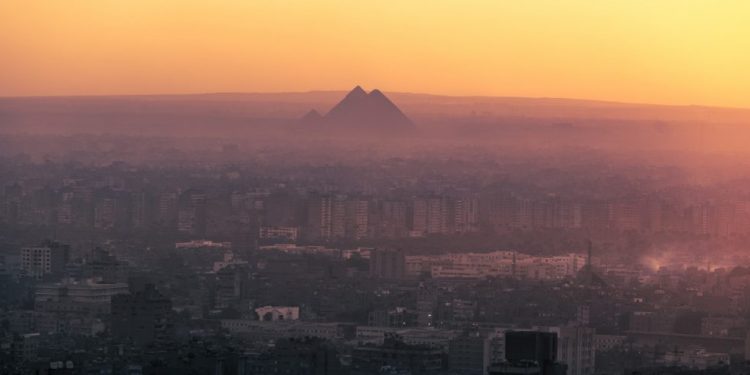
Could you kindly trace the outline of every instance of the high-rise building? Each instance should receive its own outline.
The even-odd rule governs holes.
[[[490,365],[490,338],[480,332],[465,332],[450,341],[448,352],[450,369],[461,374],[474,375],[484,375]]]
[[[263,219],[262,223],[264,226],[287,227],[296,227],[303,223],[300,220],[300,212],[301,202],[296,195],[288,191],[284,190],[277,192],[271,192],[268,196],[263,198]],[[251,200],[248,194],[243,194],[244,198],[242,208],[245,209],[250,207],[249,202]]]
[[[120,294],[111,298],[111,312],[112,336],[121,340],[129,340],[138,345],[143,345],[168,338],[172,332],[172,304],[170,300],[157,291],[153,284],[147,284],[140,289],[131,285],[131,294]]]
[[[516,200],[512,195],[505,193],[501,193],[494,191],[484,193],[481,197],[481,205],[483,208],[480,212],[482,221],[486,222],[494,231],[502,231],[514,225],[516,210]]]
[[[158,214],[157,212],[158,220],[158,224],[165,228],[175,228],[177,222],[178,210],[178,198],[176,193],[172,192],[161,192],[158,197]]]
[[[48,277],[54,278],[62,276],[66,265],[69,259],[69,246],[51,241],[47,241],[38,247],[27,247],[21,249],[21,262],[22,268],[26,275],[39,280]]]
[[[152,225],[157,214],[156,209],[156,203],[153,193],[146,191],[140,191],[133,194],[131,198],[132,213],[131,214],[131,224],[134,229],[147,229]]]
[[[341,239],[347,237],[347,204],[346,197],[342,195],[337,195],[331,198],[331,209],[330,226],[331,230],[329,236],[324,238],[331,239]]]
[[[346,238],[358,240],[369,236],[370,230],[370,203],[367,199],[353,198],[348,198],[344,195],[326,195],[322,196],[314,195],[308,201],[308,215],[306,237],[310,239],[337,240]]]
[[[181,232],[200,237],[204,237],[206,233],[207,223],[207,198],[205,193],[198,190],[190,189],[180,195],[178,215],[177,229]]]
[[[4,196],[1,214],[4,221],[10,223],[15,223],[20,219],[21,211],[21,202],[23,195],[23,188],[17,183],[4,187]]]
[[[119,261],[115,256],[100,248],[95,248],[87,255],[85,263],[81,268],[82,275],[87,278],[98,279],[104,282],[126,282],[128,278],[129,266],[126,262]]]
[[[548,361],[557,361],[558,341],[557,334],[552,332],[530,331],[508,331],[505,333],[506,359],[508,362],[515,363],[526,361],[532,361],[540,363]]]
[[[511,364],[536,362],[540,365],[547,363],[556,363],[565,366],[568,375],[589,375],[594,373],[595,365],[594,329],[579,325],[570,325],[558,327],[538,327],[531,331],[508,331],[505,336],[506,354],[506,360]],[[510,374],[515,372],[494,372],[490,371],[491,374]],[[544,374],[543,365],[540,370],[539,374]]]
[[[448,200],[444,198],[430,198],[428,201],[427,230],[427,234],[449,234],[449,219],[450,217]]]
[[[612,227],[619,232],[638,231],[642,229],[641,218],[642,220],[641,213],[638,202],[615,202],[608,205],[609,222]]]
[[[385,201],[381,203],[380,218],[380,231],[379,235],[386,238],[399,238],[406,237],[408,233],[407,220],[407,203],[400,201]]]
[[[370,259],[370,269],[369,273],[371,277],[387,279],[399,279],[404,277],[405,273],[405,257],[403,251],[399,250],[385,249],[376,249],[371,252]]]
[[[336,375],[350,373],[343,370],[335,346],[331,343],[319,337],[305,337],[303,338],[287,338],[278,340],[272,348],[262,355],[248,360],[248,373],[259,374],[297,374]]]
[[[465,197],[454,200],[454,231],[459,234],[476,232],[479,231],[479,222],[480,218],[479,213],[479,199],[476,197]]]
[[[94,228],[101,230],[110,230],[114,228],[116,216],[116,201],[113,193],[109,190],[105,190],[97,193],[96,195],[94,207]]]
[[[436,289],[425,285],[420,285],[416,292],[417,325],[424,327],[434,327],[435,315],[438,302],[438,294]]]
[[[75,195],[71,188],[65,187],[60,193],[60,201],[57,207],[57,224],[68,225],[72,224],[74,219],[73,214],[73,202]]]
[[[535,215],[534,202],[528,199],[518,199],[514,201],[514,213],[512,223],[511,225],[515,228],[526,229],[530,229],[536,224],[534,219]]]
[[[553,225],[555,228],[570,229],[576,229],[581,228],[582,225],[581,206],[577,203],[565,201],[555,201],[553,205]]]
[[[243,295],[243,290],[246,288],[248,271],[244,264],[239,264],[233,265],[231,264],[222,268],[215,273],[214,306],[215,309],[225,309],[231,307],[236,307],[239,303]]]
[[[318,195],[316,194],[309,197],[307,208],[307,227],[306,236],[310,239],[317,240],[321,239],[326,240],[332,238],[334,232],[332,227],[333,211],[333,203],[334,199],[329,195]],[[343,220],[342,222],[342,233],[343,231]]]
[[[368,236],[369,206],[369,201],[362,199],[353,199],[346,202],[346,221],[347,237],[356,240],[362,239]]]
[[[536,375],[566,375],[566,365],[557,362],[558,346],[557,334],[552,332],[532,331],[505,331],[505,362],[495,363],[488,367],[487,374],[492,375],[529,374]]]
[[[595,331],[593,328],[577,325],[571,325],[569,326],[557,327],[549,328],[550,332],[557,333],[558,339],[558,361],[567,365],[569,375],[587,375],[594,374],[595,368],[595,354],[594,339]]]
[[[387,336],[382,345],[374,345],[370,344],[357,346],[352,352],[352,374],[371,374],[380,372],[383,368],[392,369],[395,373],[424,374],[433,374],[443,369],[443,349],[427,345],[408,344],[396,337]]]
[[[427,200],[423,199],[415,199],[413,202],[412,219],[411,228],[413,233],[423,235],[427,233],[428,209],[428,205]]]
[[[440,234],[445,235],[450,233],[450,229],[452,222],[450,212],[450,206],[447,198],[435,197],[429,198],[418,198],[413,201],[412,232],[417,235],[431,235]]]

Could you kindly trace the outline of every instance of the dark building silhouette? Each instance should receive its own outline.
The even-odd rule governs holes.
[[[491,365],[488,369],[488,374],[495,375],[527,374],[540,375],[565,375],[567,371],[566,366],[556,362],[557,358],[557,352],[558,338],[556,333],[549,332],[527,331],[509,331],[505,333],[505,349],[506,362]]]
[[[403,251],[390,249],[377,249],[372,251],[370,259],[370,276],[375,278],[390,279],[399,279],[404,277],[405,269],[405,257]]]
[[[272,349],[255,358],[249,360],[247,367],[248,373],[263,375],[268,374],[326,375],[336,375],[344,373],[335,347],[324,339],[312,337],[292,338],[278,340]]]
[[[477,331],[466,331],[451,340],[448,347],[449,363],[450,369],[466,375],[481,375],[485,374],[486,369],[489,364],[484,362],[489,361],[490,341],[487,336]]]
[[[505,333],[506,343],[506,359],[510,362],[533,361],[539,362],[550,361],[555,361],[557,358],[557,337],[556,333],[531,331],[510,331]]]
[[[432,374],[444,368],[444,354],[441,349],[429,346],[407,344],[395,336],[387,336],[382,345],[376,345],[368,344],[359,346],[352,351],[352,374],[370,374],[377,373],[386,367],[396,371],[407,371],[412,374]]]
[[[207,197],[205,192],[199,190],[191,189],[181,194],[179,200],[179,206],[177,222],[177,229],[181,232],[202,238],[206,235],[207,221]]]
[[[132,342],[137,345],[143,345],[166,339],[171,336],[173,318],[171,301],[156,290],[153,284],[146,284],[141,290],[133,291],[129,294],[114,295],[111,302],[111,328],[112,336],[116,339]]]

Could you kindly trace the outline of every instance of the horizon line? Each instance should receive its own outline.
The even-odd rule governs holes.
[[[289,91],[218,91],[171,93],[155,93],[141,94],[137,93],[119,94],[76,94],[68,95],[62,94],[40,95],[0,95],[0,100],[7,99],[29,99],[52,98],[106,98],[139,97],[194,96],[223,95],[279,95],[325,93],[341,93],[346,94],[353,89],[319,89],[317,90]],[[500,99],[556,100],[590,102],[606,104],[634,105],[645,106],[689,108],[709,108],[731,110],[750,110],[750,107],[702,104],[673,104],[623,101],[603,99],[545,96],[486,95],[456,95],[406,91],[390,91],[374,88],[386,94],[429,96],[447,98],[475,98]],[[354,87],[362,87],[360,84]]]

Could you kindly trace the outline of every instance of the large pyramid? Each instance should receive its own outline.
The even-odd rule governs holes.
[[[411,129],[415,126],[412,121],[392,102],[380,91],[376,89],[367,94],[359,85],[352,90],[322,118],[318,118],[310,112],[302,120],[307,123],[313,124],[317,123],[337,129],[366,130],[376,131],[383,130],[400,130]]]

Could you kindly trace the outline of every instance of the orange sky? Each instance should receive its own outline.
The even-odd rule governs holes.
[[[521,0],[398,0],[364,1],[342,0],[314,1],[270,0],[1,0],[0,5],[0,96],[35,95],[178,93],[244,91],[302,91],[318,89],[348,89],[357,84],[386,90],[461,95],[536,96],[583,98],[673,104],[701,104],[750,107],[750,1],[630,0]]]

